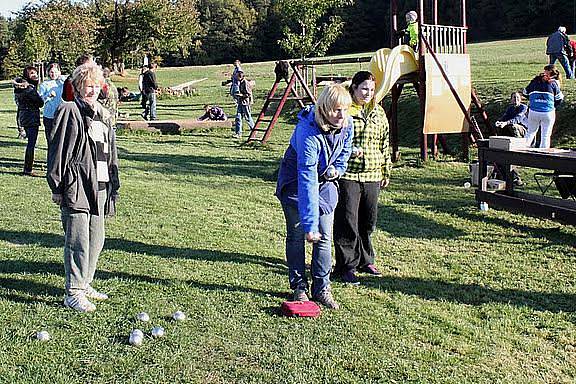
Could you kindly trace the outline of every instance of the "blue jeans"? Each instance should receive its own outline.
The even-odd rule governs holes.
[[[568,79],[572,79],[574,76],[566,55],[561,53],[559,54],[549,54],[549,64],[553,64],[558,60],[564,69],[566,76]]]
[[[282,204],[285,217],[287,230],[286,241],[286,256],[289,273],[289,283],[291,289],[308,289],[308,283],[305,272],[305,234],[302,229],[300,222],[300,216],[297,208],[287,204]],[[316,296],[330,285],[330,276],[332,264],[331,249],[332,231],[334,212],[324,215],[320,215],[319,220],[319,231],[322,236],[321,240],[313,244],[311,272],[312,280],[312,297]]]
[[[157,106],[156,98],[156,94],[155,92],[151,92],[147,94],[146,95],[147,102],[146,104],[144,114],[147,118],[149,116],[150,120],[156,120],[157,118],[157,111],[156,104]]]
[[[250,130],[252,130],[254,126],[254,122],[251,115],[250,105],[243,105],[238,102],[236,115],[235,120],[235,133],[241,136],[242,132],[242,121],[244,117],[247,120]]]

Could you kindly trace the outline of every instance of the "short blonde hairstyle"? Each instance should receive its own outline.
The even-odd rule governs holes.
[[[328,117],[328,113],[342,107],[348,108],[352,103],[352,99],[348,90],[343,86],[339,84],[334,84],[325,87],[318,98],[315,110],[315,120],[322,130],[327,131],[333,128],[330,123]]]
[[[100,66],[96,64],[96,62],[92,60],[89,60],[83,64],[79,66],[73,71],[72,76],[72,84],[76,93],[79,94],[81,89],[83,89],[86,84],[90,82],[102,86],[104,79],[103,72]]]

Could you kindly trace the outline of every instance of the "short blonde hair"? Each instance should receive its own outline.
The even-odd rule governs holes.
[[[92,60],[89,60],[83,64],[79,66],[73,71],[72,76],[72,84],[74,88],[75,92],[79,94],[81,89],[83,89],[88,82],[92,82],[101,86],[104,81],[103,71],[100,66],[96,64],[96,62]]]
[[[322,130],[329,131],[332,127],[328,118],[328,113],[337,109],[340,107],[344,107],[348,108],[352,103],[352,99],[348,90],[343,86],[339,84],[334,84],[325,87],[318,98],[315,110],[315,120]]]

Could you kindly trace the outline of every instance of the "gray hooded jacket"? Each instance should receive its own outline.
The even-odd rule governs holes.
[[[93,108],[76,97],[74,101],[61,103],[56,112],[54,120],[54,127],[51,133],[48,157],[48,165],[47,180],[52,193],[62,195],[61,206],[65,206],[75,210],[88,212],[94,215],[99,215],[97,199],[98,189],[98,181],[96,171],[97,162],[96,144],[89,134],[89,127],[93,121],[102,121],[109,129],[109,149],[108,168],[109,172],[108,199],[104,214],[109,215],[115,214],[115,203],[120,185],[118,174],[118,162],[115,131],[110,124],[110,113],[98,102]]]

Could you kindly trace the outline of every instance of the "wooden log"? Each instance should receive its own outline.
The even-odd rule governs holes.
[[[141,120],[133,121],[118,121],[117,126],[118,128],[130,131],[143,131],[166,134],[180,134],[186,131],[191,131],[204,129],[223,128],[232,128],[234,121],[232,118],[225,121],[215,121],[209,120],[203,121],[199,121],[195,119],[184,119],[182,120],[163,120],[145,121]]]

